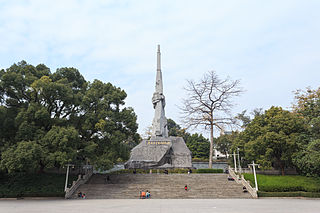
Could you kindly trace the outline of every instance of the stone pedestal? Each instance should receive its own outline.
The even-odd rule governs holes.
[[[125,168],[130,169],[140,169],[163,168],[192,168],[191,156],[191,152],[187,147],[182,137],[166,137],[168,138],[160,137],[154,137],[149,140],[144,140],[138,145],[132,149],[130,158],[125,164]]]

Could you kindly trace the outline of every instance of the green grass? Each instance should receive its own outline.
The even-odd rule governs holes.
[[[17,174],[0,174],[0,197],[5,197],[9,198],[14,197],[64,197],[65,174],[27,174],[19,173]],[[77,177],[70,174],[68,183],[71,184],[73,180]]]
[[[308,177],[304,176],[292,175],[288,176],[268,175],[262,175],[258,174],[257,177],[259,192],[258,191],[259,196],[270,196],[293,197],[300,196],[309,197],[320,197],[320,178]],[[250,185],[254,187],[254,179],[253,174],[244,174],[245,179],[250,181]]]

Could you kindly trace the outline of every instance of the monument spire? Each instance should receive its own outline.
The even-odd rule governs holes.
[[[165,109],[164,111],[165,105],[165,97],[163,94],[163,84],[162,79],[161,64],[161,60],[160,45],[158,45],[157,58],[157,69],[156,80],[155,91],[153,95],[152,100],[153,106],[155,110],[155,113],[152,125],[152,137],[168,137],[167,122],[167,120],[165,116]]]
[[[157,58],[157,69],[156,80],[155,91],[160,93],[163,94],[163,86],[162,79],[161,64],[161,60],[160,45],[158,45]]]

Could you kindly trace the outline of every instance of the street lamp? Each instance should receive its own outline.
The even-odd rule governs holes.
[[[67,186],[68,182],[69,168],[71,165],[74,169],[74,165],[72,164],[68,164],[66,165],[67,167],[66,176],[65,187],[64,191],[66,191],[68,187]]]
[[[237,172],[237,168],[236,159],[236,155],[234,150],[233,154],[230,155],[233,155],[234,159],[234,167],[236,174]]]
[[[238,158],[238,164],[240,176],[241,176],[242,171],[241,168],[240,161],[239,152],[239,148],[237,148],[237,150],[238,154],[237,152]]]

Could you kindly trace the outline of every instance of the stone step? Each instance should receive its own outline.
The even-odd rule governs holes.
[[[251,198],[250,193],[243,193],[242,186],[232,181],[227,181],[227,174],[168,174],[170,175],[162,174],[129,174],[109,175],[111,181],[105,182],[106,175],[102,175],[96,174],[91,177],[87,184],[81,185],[77,191],[73,196],[74,199],[79,191],[86,193],[86,198],[107,199],[119,199],[123,198],[130,199],[139,198],[139,192],[147,190],[151,191],[152,198],[165,199],[182,198],[180,199],[204,198],[202,199],[211,198]],[[184,185],[188,185],[189,190],[185,192]]]

